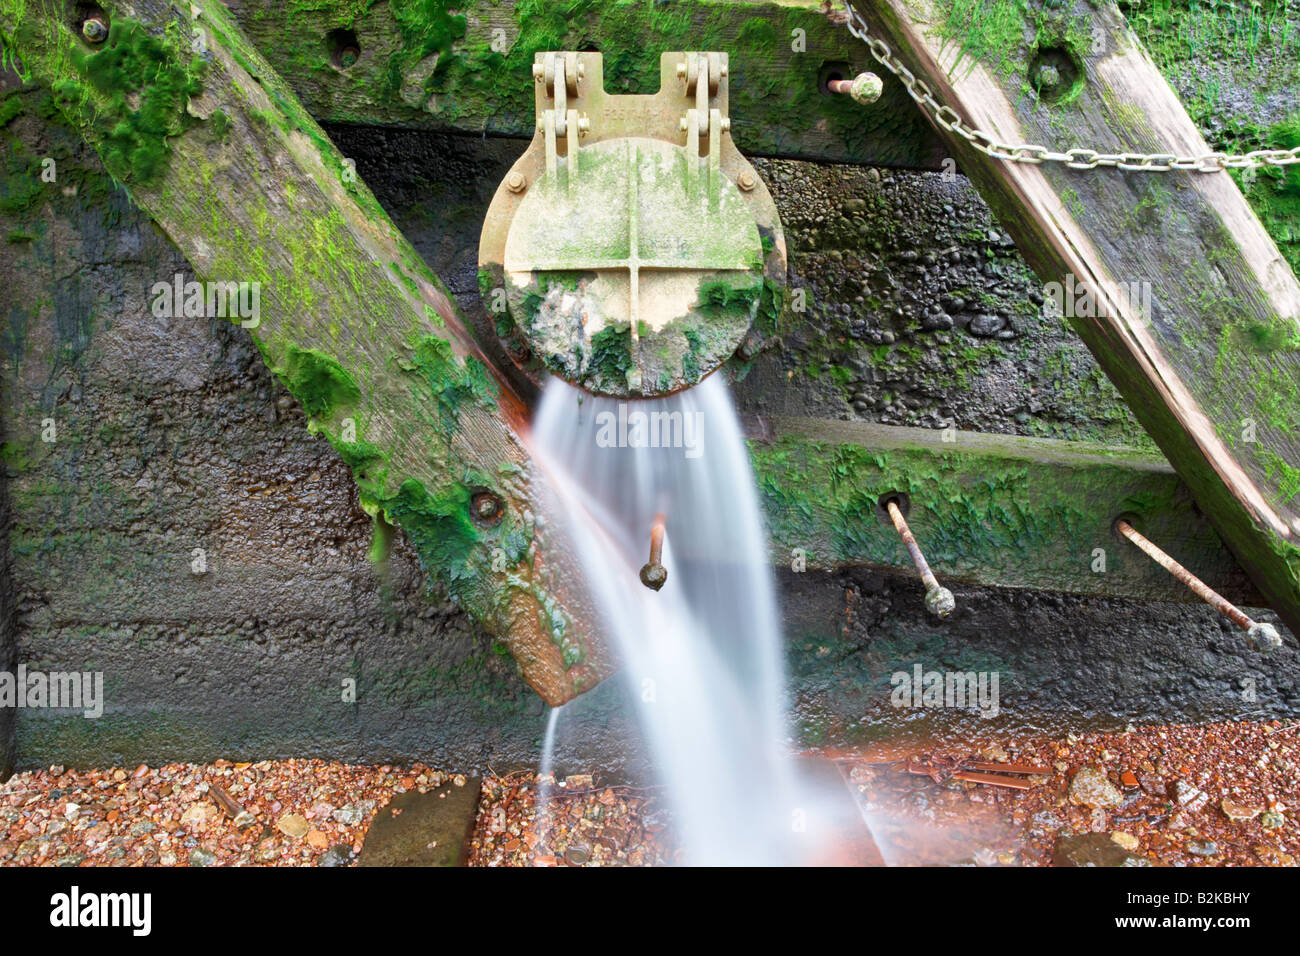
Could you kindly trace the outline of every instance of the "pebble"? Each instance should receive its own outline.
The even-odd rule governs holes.
[[[281,816],[277,822],[276,827],[280,832],[294,839],[300,839],[307,835],[309,828],[308,820],[301,814],[288,813]]]
[[[1084,766],[1078,771],[1070,784],[1069,795],[1074,802],[1088,806],[1100,808],[1113,806],[1121,802],[1123,798],[1121,793],[1106,777],[1099,769],[1091,766]]]

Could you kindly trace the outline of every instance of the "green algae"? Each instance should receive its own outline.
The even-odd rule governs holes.
[[[53,86],[62,107],[88,122],[92,120],[106,131],[98,147],[108,170],[124,184],[148,183],[165,167],[171,152],[168,139],[183,132],[197,121],[185,111],[189,98],[202,92],[203,59],[196,55],[183,61],[177,31],[169,30],[162,36],[154,36],[141,22],[119,17],[112,22],[106,42],[97,52],[74,51],[70,61],[79,77],[66,77]]]
[[[314,349],[304,349],[291,344],[287,349],[282,378],[286,385],[313,419],[328,420],[341,411],[355,407],[361,399],[361,391],[355,380],[334,358]]]

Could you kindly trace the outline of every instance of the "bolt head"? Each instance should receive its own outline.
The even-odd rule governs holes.
[[[930,613],[939,618],[945,618],[952,614],[956,607],[955,597],[949,589],[943,587],[939,587],[928,592],[925,598],[925,606]]]
[[[81,24],[81,31],[86,40],[92,43],[102,43],[107,38],[109,30],[103,19],[99,17],[89,17]]]
[[[1270,623],[1255,622],[1247,632],[1247,639],[1250,644],[1262,652],[1267,653],[1281,647],[1283,642],[1278,630]]]
[[[493,492],[483,491],[473,495],[470,504],[471,513],[475,520],[484,525],[493,525],[499,522],[504,512],[504,501]]]
[[[883,92],[883,82],[880,77],[873,73],[867,72],[858,75],[854,80],[850,89],[850,94],[853,100],[862,105],[871,105],[879,100]]]
[[[1061,82],[1061,78],[1060,73],[1056,66],[1049,64],[1044,64],[1039,67],[1036,77],[1037,84],[1040,89],[1049,91],[1057,88]]]
[[[737,184],[741,190],[747,192],[753,190],[756,185],[756,181],[753,175],[748,172],[742,172],[738,179]]]
[[[513,171],[506,177],[506,185],[509,190],[514,193],[521,193],[526,189],[527,183],[526,177],[521,173],[517,171]]]
[[[543,64],[534,62],[532,69],[533,75],[536,81],[540,82],[543,78],[544,74],[544,69]]]
[[[666,570],[660,563],[649,563],[642,567],[639,576],[644,586],[658,592],[666,582],[667,574]]]

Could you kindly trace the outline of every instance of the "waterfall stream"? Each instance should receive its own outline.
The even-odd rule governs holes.
[[[785,717],[785,676],[773,576],[749,455],[724,381],[716,374],[696,387],[668,398],[631,402],[593,397],[557,379],[548,383],[534,426],[534,454],[546,473],[554,508],[604,620],[605,632],[622,657],[626,680],[690,865],[776,865],[793,861],[800,814]],[[643,586],[637,573],[647,559],[651,527],[657,514],[665,515],[665,586],[658,593]]]

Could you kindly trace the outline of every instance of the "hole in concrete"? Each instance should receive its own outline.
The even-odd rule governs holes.
[[[1143,522],[1141,517],[1135,513],[1131,512],[1124,512],[1116,517],[1112,522],[1111,527],[1112,536],[1117,540],[1128,543],[1128,540],[1122,535],[1118,529],[1118,525],[1120,521],[1125,521],[1139,533],[1143,533]]]
[[[832,61],[823,64],[819,72],[819,90],[821,94],[828,96],[834,96],[829,87],[830,82],[850,78],[852,71],[850,64],[840,61]]]
[[[360,59],[360,47],[356,35],[353,31],[344,29],[336,29],[327,34],[326,42],[332,64],[335,69],[342,71],[349,69]]]
[[[888,503],[892,501],[897,504],[905,519],[910,516],[910,500],[907,494],[899,492],[890,492],[881,496],[877,503],[877,515],[883,523],[891,527],[893,523],[888,510]]]

